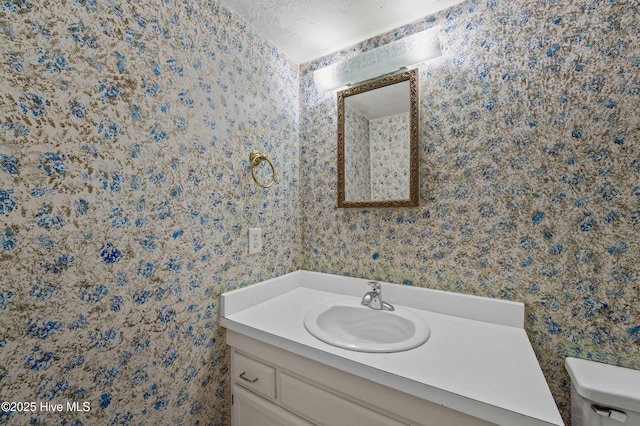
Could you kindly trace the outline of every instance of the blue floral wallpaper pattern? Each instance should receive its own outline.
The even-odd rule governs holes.
[[[369,120],[346,102],[345,103],[344,126],[346,135],[344,147],[345,185],[345,200],[366,200],[371,199],[371,163],[370,124]]]
[[[409,113],[401,114],[370,120],[345,102],[344,126],[345,130],[344,156],[345,168],[345,199],[349,201],[360,200],[384,200],[409,198],[409,174],[407,170],[409,146]]]
[[[410,114],[407,113],[371,120],[370,136],[371,146],[371,199],[410,199],[409,191],[410,187],[408,161],[410,149]]]
[[[0,3],[0,277],[0,401],[37,402],[35,412],[0,412],[0,424],[95,425],[229,424],[228,354],[218,319],[219,293],[299,269],[300,242],[298,170],[298,67],[215,1],[9,0]],[[254,148],[265,153],[276,166],[276,185],[268,191],[255,186],[249,172],[249,154]],[[247,228],[263,227],[265,249],[261,255],[248,256]],[[64,404],[61,414],[41,410],[40,403]],[[88,404],[89,411],[67,411],[66,403]]]
[[[228,356],[218,322],[217,294],[301,268],[522,301],[527,305],[527,331],[559,407],[568,422],[569,385],[562,358],[571,355],[640,369],[639,253],[640,191],[640,114],[636,111],[640,95],[639,5],[633,0],[467,1],[461,5],[328,56],[297,67],[215,1],[8,0],[0,4],[0,98],[0,393],[3,400],[90,403],[90,412],[0,413],[0,424],[229,424]],[[313,86],[312,70],[438,24],[445,57],[420,66],[421,206],[415,209],[336,209],[336,93],[318,93]],[[277,166],[276,185],[268,191],[254,186],[248,171],[248,154],[254,148],[265,152]],[[248,256],[246,229],[260,226],[264,231],[264,254]]]
[[[640,82],[640,4],[634,0],[553,0],[471,1],[301,66],[300,163],[304,254],[302,268],[519,301],[526,304],[526,329],[553,394],[565,420],[569,421],[570,385],[563,363],[567,355],[640,369]],[[312,84],[314,70],[438,24],[444,57],[420,65],[420,207],[397,209],[337,209],[335,199],[336,93],[319,93]]]

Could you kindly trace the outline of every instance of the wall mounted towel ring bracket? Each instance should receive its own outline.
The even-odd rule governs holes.
[[[253,179],[259,187],[267,188],[271,187],[275,181],[275,169],[271,161],[263,154],[255,150],[250,153],[250,162],[251,174]],[[258,181],[255,174],[255,167],[259,166],[265,160],[269,165],[271,169],[272,175],[270,182],[268,184],[264,184]]]

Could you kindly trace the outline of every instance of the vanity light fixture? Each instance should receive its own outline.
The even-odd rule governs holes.
[[[379,76],[390,73],[402,68],[409,68],[427,60],[441,56],[439,37],[440,28],[436,26],[427,30],[411,35],[363,53],[341,62],[314,71],[314,79],[316,88],[320,91],[328,91],[354,84]]]

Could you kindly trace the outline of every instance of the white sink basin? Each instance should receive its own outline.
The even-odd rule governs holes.
[[[357,303],[344,302],[338,303],[333,302],[320,305],[310,310],[304,318],[304,325],[308,332],[320,340],[331,345],[354,351],[382,353],[397,352],[412,349],[421,345],[427,341],[430,335],[430,329],[427,323],[418,315],[407,309],[396,306],[396,311],[389,311],[375,310]]]

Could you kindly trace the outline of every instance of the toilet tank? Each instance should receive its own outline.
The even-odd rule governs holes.
[[[565,366],[571,378],[571,414],[572,426],[640,426],[640,371],[576,358],[566,358]]]

